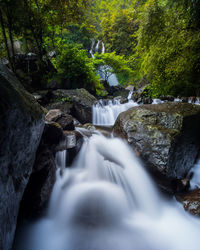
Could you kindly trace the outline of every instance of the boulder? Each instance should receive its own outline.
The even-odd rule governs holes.
[[[80,150],[83,143],[83,136],[80,132],[73,130],[75,131],[64,131],[65,136],[66,138],[66,142],[65,146],[67,150],[67,164],[68,166],[71,165],[74,159]]]
[[[65,141],[65,136],[61,127],[58,123],[52,122],[46,122],[45,126],[39,146],[36,155],[36,159],[34,165],[33,170],[23,196],[20,208],[19,223],[25,219],[29,219],[36,218],[44,213],[45,209],[47,206],[54,183],[55,183],[56,173],[55,154],[59,149],[61,142]]]
[[[177,184],[173,180],[184,178],[194,163],[198,153],[200,141],[200,133],[199,129],[200,123],[200,106],[186,103],[172,103],[168,102],[168,103],[153,105],[145,105],[134,107],[120,114],[117,119],[113,129],[114,133],[122,137],[127,139],[128,143],[135,149],[142,158],[146,165],[151,171],[155,175],[159,176],[159,180],[163,180],[160,184],[166,187],[168,184],[171,189]]]
[[[108,93],[108,94],[113,96],[114,97],[121,96],[123,98],[127,98],[130,91],[131,90],[126,89],[123,87],[119,85],[115,86],[108,86],[106,89],[106,90]]]
[[[65,139],[62,128],[58,123],[54,122],[47,122],[46,121],[45,126],[42,139],[43,139],[44,143],[45,144],[50,146],[54,148],[56,146],[63,140]]]
[[[57,109],[53,109],[55,110],[50,110],[46,115],[45,117],[46,121],[50,122],[52,121],[57,123],[61,126],[63,130],[73,130],[75,129],[74,124],[74,120],[72,116],[66,113],[61,112],[61,110]]]
[[[196,189],[188,192],[176,195],[176,199],[182,203],[184,207],[184,209],[194,215],[199,216],[200,216],[200,189]]]
[[[61,110],[57,109],[52,109],[54,110],[48,110],[50,111],[46,114],[45,119],[47,122],[52,122],[54,118],[55,119],[60,118],[62,114]]]
[[[63,100],[65,101],[60,101],[56,100],[56,102],[50,102],[44,105],[44,107],[48,110],[58,109],[65,113],[66,113],[70,114],[71,112],[72,109],[73,111],[73,103],[71,103],[67,101]]]
[[[1,111],[0,116],[0,167],[1,165],[0,179],[0,249],[5,250],[10,250],[12,246],[16,227],[17,219],[20,203],[32,171],[36,152],[42,133],[44,126],[44,117],[42,109],[33,96],[26,92],[14,75],[5,67],[7,66],[0,65],[0,107]]]
[[[72,89],[70,90],[60,89],[58,90],[53,91],[54,97],[57,100],[61,100],[65,103],[66,102],[70,104],[72,104],[70,110],[70,115],[71,115],[76,118],[76,119],[82,123],[92,122],[92,107],[95,101],[97,101],[95,97],[88,92],[87,90],[83,89]]]

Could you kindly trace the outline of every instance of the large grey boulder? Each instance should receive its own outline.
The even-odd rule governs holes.
[[[21,200],[32,170],[35,158],[35,154],[40,140],[44,125],[44,117],[43,112],[40,106],[31,95],[26,92],[18,81],[10,71],[4,66],[0,64],[0,144],[0,249],[5,250],[11,250],[15,232],[18,213]]]
[[[175,185],[174,179],[181,179],[185,177],[190,169],[193,165],[198,154],[200,142],[200,106],[184,103],[172,103],[168,102],[168,103],[153,105],[145,105],[132,108],[125,112],[121,113],[118,117],[113,129],[115,134],[127,139],[129,144],[137,151],[151,171],[161,177],[165,180],[172,180],[161,184],[165,185]]]
[[[79,121],[82,123],[85,123],[92,122],[92,107],[94,103],[94,102],[98,100],[86,90],[84,89],[75,89],[69,90],[64,89],[60,89],[53,91],[54,99],[55,101],[56,99],[57,106],[53,108],[58,108],[62,110],[63,112],[67,112],[68,111],[64,109],[67,109],[70,110],[69,113]],[[59,107],[58,103],[59,99],[61,104]],[[46,108],[51,107],[52,109],[52,104],[50,107],[49,104]],[[62,105],[64,108],[63,110]]]

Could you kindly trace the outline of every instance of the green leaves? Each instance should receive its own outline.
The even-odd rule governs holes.
[[[125,84],[125,83],[128,84],[129,80],[130,80],[133,73],[133,72],[129,66],[127,60],[125,60],[124,56],[115,55],[117,54],[114,52],[110,53],[108,53],[100,54],[96,53],[94,56],[94,65],[95,65],[97,70],[100,70],[103,75],[104,73],[104,77],[107,82],[108,79],[113,73],[122,75],[124,76],[120,78],[126,80],[126,82],[123,81],[122,83]]]
[[[193,28],[189,28],[188,23],[189,18],[187,10],[180,6],[175,6],[168,8],[168,4],[158,4],[162,1],[150,0],[144,5],[139,18],[139,29],[137,33],[138,42],[133,59],[135,60],[136,70],[138,71],[140,78],[147,78],[148,82],[150,83],[149,88],[153,96],[166,95],[197,95],[200,83],[199,77],[200,75],[199,70],[200,54],[200,38],[199,31],[194,30]]]
[[[64,88],[84,88],[90,91],[91,92],[95,93],[96,89],[99,89],[100,85],[99,78],[96,74],[96,71],[93,62],[93,60],[87,56],[87,52],[74,44],[72,45],[65,45],[64,49],[63,49],[62,53],[57,60],[55,65],[58,71],[58,75],[62,78],[62,84]]]

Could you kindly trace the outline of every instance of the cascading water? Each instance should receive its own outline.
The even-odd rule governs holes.
[[[95,39],[92,39],[91,47],[90,52],[91,57],[94,58],[93,51],[93,50],[95,43]]]
[[[192,177],[190,181],[190,188],[193,189],[200,188],[200,158],[199,158],[195,165],[193,167],[190,171],[188,175],[188,176],[192,175]]]
[[[137,103],[131,100],[131,98],[132,92],[130,92],[128,96],[128,102],[123,104],[120,103],[120,100],[116,99],[112,100],[101,100],[97,102],[97,103],[93,105],[93,118],[92,116],[93,124],[96,125],[113,125],[117,117],[120,113],[129,109],[130,108],[138,105]]]
[[[58,151],[56,154],[55,160],[57,168],[64,169],[65,169],[66,165],[66,161],[67,151],[65,150],[61,151]]]
[[[95,48],[95,52],[98,52],[99,50],[99,48],[100,40],[98,40]]]
[[[165,201],[160,195],[149,177],[127,144],[120,139],[116,138],[108,139],[100,135],[95,135],[86,139],[77,158],[72,167],[64,170],[63,175],[57,174],[57,178],[52,195],[47,216],[27,229],[20,246],[19,250],[130,250],[199,250],[200,241],[199,237],[200,229],[200,225],[198,220],[187,214],[174,202]]]
[[[105,46],[103,42],[102,43],[102,54],[106,53],[105,52]]]

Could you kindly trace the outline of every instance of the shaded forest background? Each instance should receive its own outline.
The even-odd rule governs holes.
[[[113,0],[55,0],[0,0],[0,25],[1,29],[0,40],[0,59],[3,63],[7,57],[10,67],[24,82],[31,73],[30,85],[34,88],[46,88],[53,80],[59,82],[61,87],[72,88],[83,87],[98,95],[105,95],[105,90],[96,71],[102,65],[109,65],[116,74],[121,85],[133,85],[139,88],[146,85],[146,94],[155,97],[163,95],[200,96],[200,0],[194,0]],[[95,54],[94,58],[89,54],[92,39],[104,41],[106,49],[106,54]],[[22,54],[32,56],[37,55],[36,68],[31,72],[26,63],[20,69],[19,58]]]

